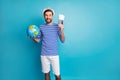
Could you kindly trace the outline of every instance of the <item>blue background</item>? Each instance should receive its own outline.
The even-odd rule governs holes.
[[[58,14],[61,13],[65,15],[65,19],[64,24],[65,28],[64,33],[65,31],[66,40],[64,44],[60,43],[60,40],[59,43],[59,50],[61,67],[61,71],[62,79],[65,80],[120,80],[120,4],[119,6],[120,2],[119,0],[58,0],[10,0],[0,0],[0,80],[43,80],[44,77],[41,71],[40,54],[40,43],[38,44],[27,38],[26,33],[26,29],[29,25],[34,24],[38,26],[44,23],[44,19],[42,14],[42,10],[45,8],[49,7],[54,9],[56,13],[55,17],[54,18],[54,22],[58,23]],[[54,78],[53,74],[51,74],[52,78]]]

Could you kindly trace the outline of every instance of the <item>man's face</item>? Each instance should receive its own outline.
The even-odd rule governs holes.
[[[52,21],[53,16],[52,12],[49,11],[45,13],[44,17],[47,24],[51,23]]]

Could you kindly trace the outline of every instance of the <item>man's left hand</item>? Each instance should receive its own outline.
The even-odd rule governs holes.
[[[61,32],[63,32],[64,28],[63,24],[58,24],[58,25],[60,28]]]

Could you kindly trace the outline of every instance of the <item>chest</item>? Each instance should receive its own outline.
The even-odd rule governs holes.
[[[51,37],[49,36],[53,37],[56,37],[58,33],[58,28],[56,27],[43,27],[45,28],[41,28],[41,31],[44,37]]]

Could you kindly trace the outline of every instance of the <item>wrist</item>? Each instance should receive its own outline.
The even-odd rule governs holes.
[[[63,30],[59,31],[61,32],[61,34],[65,32]]]
[[[63,32],[63,29],[60,29],[61,32]]]

